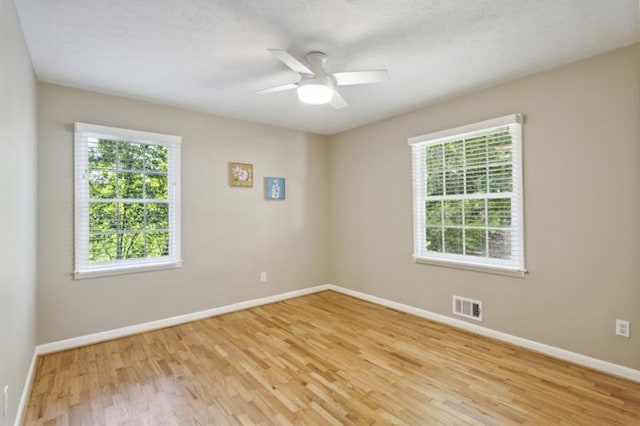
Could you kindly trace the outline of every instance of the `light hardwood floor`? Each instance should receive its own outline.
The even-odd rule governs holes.
[[[25,420],[27,424],[91,425],[264,424],[498,424],[581,424],[585,425],[640,424],[640,385],[400,312],[395,311],[327,290],[321,293],[40,357]]]

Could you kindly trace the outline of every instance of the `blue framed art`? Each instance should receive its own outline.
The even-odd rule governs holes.
[[[265,200],[285,200],[285,179],[276,177],[265,177]]]

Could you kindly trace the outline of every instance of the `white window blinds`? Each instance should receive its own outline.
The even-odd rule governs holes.
[[[452,129],[411,138],[414,212],[414,259],[419,262],[453,264],[500,269],[516,272],[524,272],[522,156],[522,115],[516,114]]]
[[[175,267],[181,266],[180,207],[180,137],[75,122],[75,277],[79,278]]]

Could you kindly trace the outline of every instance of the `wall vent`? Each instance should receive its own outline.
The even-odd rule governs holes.
[[[453,313],[457,315],[472,319],[479,321],[482,321],[482,302],[477,300],[470,299],[457,296],[453,295]]]

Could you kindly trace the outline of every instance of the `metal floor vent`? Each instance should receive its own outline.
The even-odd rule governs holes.
[[[482,302],[475,300],[461,297],[453,295],[453,313],[457,315],[472,319],[479,321],[482,321]]]

